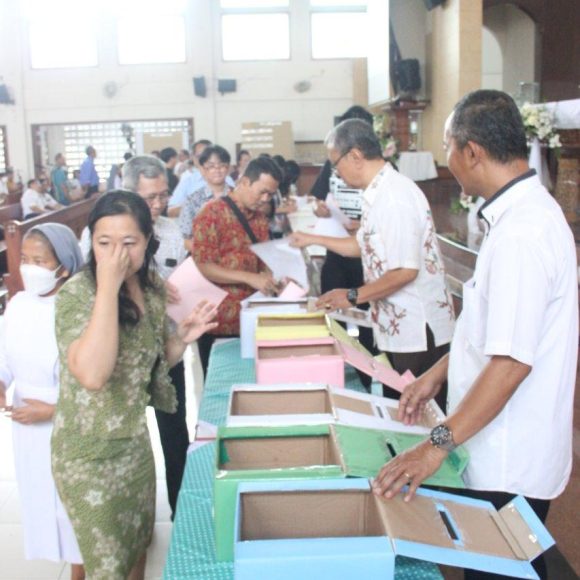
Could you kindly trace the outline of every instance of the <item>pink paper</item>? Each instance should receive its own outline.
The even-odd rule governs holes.
[[[189,257],[179,266],[175,269],[168,279],[169,282],[178,288],[181,298],[179,304],[167,304],[167,313],[177,324],[189,315],[199,302],[205,300],[213,304],[220,305],[228,293],[206,279],[198,269],[191,257]]]
[[[393,369],[377,361],[346,343],[340,343],[340,346],[345,356],[345,360],[350,364],[376,380],[402,393],[407,385],[411,383],[414,379],[413,374],[408,370],[401,375]]]
[[[303,288],[291,280],[277,298],[284,300],[296,300],[301,298],[305,296],[306,292]]]

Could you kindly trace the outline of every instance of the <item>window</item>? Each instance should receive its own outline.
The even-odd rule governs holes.
[[[262,60],[281,60],[290,59],[289,0],[221,0],[222,13],[221,18],[222,50],[223,59],[227,61]]]
[[[130,148],[127,138],[130,134],[134,137],[137,133],[155,134],[159,135],[179,132],[186,132],[191,140],[192,123],[191,119],[177,119],[173,120],[131,121],[123,122],[95,123],[64,125],[64,154],[70,169],[78,169],[86,157],[85,150],[88,145],[92,145],[97,151],[95,166],[101,180],[107,179],[112,165],[122,163],[124,155]]]
[[[161,4],[156,0],[124,0],[119,10],[113,11],[117,18],[117,37],[119,64],[182,63],[186,61],[185,0],[164,0]]]
[[[368,35],[367,2],[352,0],[311,0],[311,28],[312,58],[317,59],[366,57],[368,53]]]
[[[98,65],[98,57],[96,27],[98,19],[93,3],[86,4],[73,0],[55,0],[49,3],[42,0],[26,0],[24,4],[25,13],[28,23],[30,62],[33,69],[67,68],[78,67],[89,67]]]

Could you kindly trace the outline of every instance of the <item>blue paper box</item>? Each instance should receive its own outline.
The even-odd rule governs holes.
[[[404,503],[402,494],[390,500],[376,497],[371,490],[369,481],[362,479],[325,480],[245,483],[239,486],[235,522],[235,580],[358,580],[362,578],[388,580],[394,578],[395,556],[400,555],[447,565],[498,573],[520,578],[538,578],[530,562],[555,542],[524,499],[519,497],[498,511],[488,502],[420,488],[412,502]]]

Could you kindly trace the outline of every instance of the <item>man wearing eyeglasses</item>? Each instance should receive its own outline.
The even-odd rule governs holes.
[[[206,184],[189,195],[183,203],[179,219],[179,226],[184,239],[185,248],[192,253],[192,228],[193,220],[205,204],[212,199],[217,199],[229,193],[232,189],[226,181],[229,173],[231,157],[227,150],[218,145],[206,147],[199,159],[202,174]]]
[[[149,155],[142,155],[131,158],[123,167],[123,189],[135,192],[147,202],[153,219],[155,235],[159,242],[159,247],[155,255],[158,274],[166,280],[172,272],[186,257],[181,234],[178,227],[173,220],[162,215],[167,205],[169,197],[168,182],[165,165],[160,159]],[[173,519],[186,461],[186,456],[189,443],[189,435],[186,422],[184,361],[172,367],[169,373],[172,382],[176,389],[177,401],[177,411],[173,414],[155,411],[165,462],[167,491]],[[166,289],[169,301],[179,301],[178,290],[166,281]]]
[[[319,244],[343,256],[362,257],[365,283],[359,287],[338,289],[327,292],[319,298],[318,305],[330,311],[370,302],[374,336],[378,348],[387,354],[393,367],[401,373],[409,369],[418,377],[448,352],[454,326],[454,314],[451,297],[446,289],[444,269],[428,202],[419,188],[409,179],[399,173],[382,158],[382,149],[372,127],[367,123],[358,119],[345,120],[332,130],[326,141],[329,161],[332,167],[349,186],[363,189],[361,226],[355,238],[336,238],[299,233],[292,234],[293,246],[302,247],[312,244]],[[398,397],[398,393],[384,386],[385,396]],[[437,402],[444,408],[446,398],[443,389]]]

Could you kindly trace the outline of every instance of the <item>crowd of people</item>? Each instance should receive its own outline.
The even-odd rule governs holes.
[[[182,358],[186,346],[197,340],[203,372],[207,372],[210,351],[215,338],[240,336],[240,303],[255,291],[275,296],[280,284],[249,246],[284,234],[279,218],[295,208],[291,196],[300,172],[297,165],[278,156],[239,154],[234,169],[227,149],[202,139],[188,152],[167,148],[154,155],[131,156],[111,171],[111,190],[98,198],[80,243],[65,225],[46,224],[30,229],[23,240],[21,274],[26,289],[13,298],[6,311],[4,344],[0,359],[0,407],[6,407],[6,389],[14,382],[12,414],[17,475],[23,510],[26,557],[71,561],[73,578],[142,579],[155,517],[155,471],[144,409],[154,406],[164,454],[169,504],[174,515],[189,443],[185,411],[185,371]],[[368,112],[356,106],[348,110],[326,138],[328,160],[312,192],[318,199],[316,215],[328,215],[327,199],[344,186],[360,195],[360,220],[354,219],[350,237],[336,238],[294,231],[289,238],[292,246],[324,245],[328,250],[318,307],[328,312],[353,306],[369,308],[373,333],[363,337],[370,347],[387,355],[395,371],[411,370],[417,379],[400,395],[399,420],[414,424],[428,401],[435,397],[448,416],[423,442],[384,465],[373,482],[374,492],[387,500],[404,490],[406,502],[457,445],[465,445],[471,458],[465,474],[466,495],[487,499],[499,508],[521,493],[544,522],[552,499],[562,493],[570,476],[572,460],[572,414],[578,344],[578,299],[575,242],[560,208],[528,166],[525,133],[518,109],[510,96],[498,91],[474,91],[458,103],[447,120],[444,137],[449,168],[467,194],[485,198],[479,214],[487,231],[472,280],[464,285],[463,311],[456,321],[428,201],[418,186],[385,161]],[[190,255],[203,275],[228,293],[219,308],[202,302],[179,324],[170,323],[165,313],[166,304],[181,301],[180,290],[168,281],[169,275]],[[94,148],[89,146],[78,178],[83,198],[99,190]],[[48,203],[40,180],[30,180],[27,200],[29,213],[38,213]],[[61,155],[52,173],[59,203],[71,198]],[[466,570],[469,579],[498,577]],[[541,557],[534,564],[543,579],[546,573]],[[32,346],[38,355],[32,364],[27,354]],[[533,450],[528,441],[531,428],[536,436]],[[384,396],[399,397],[385,386]]]

